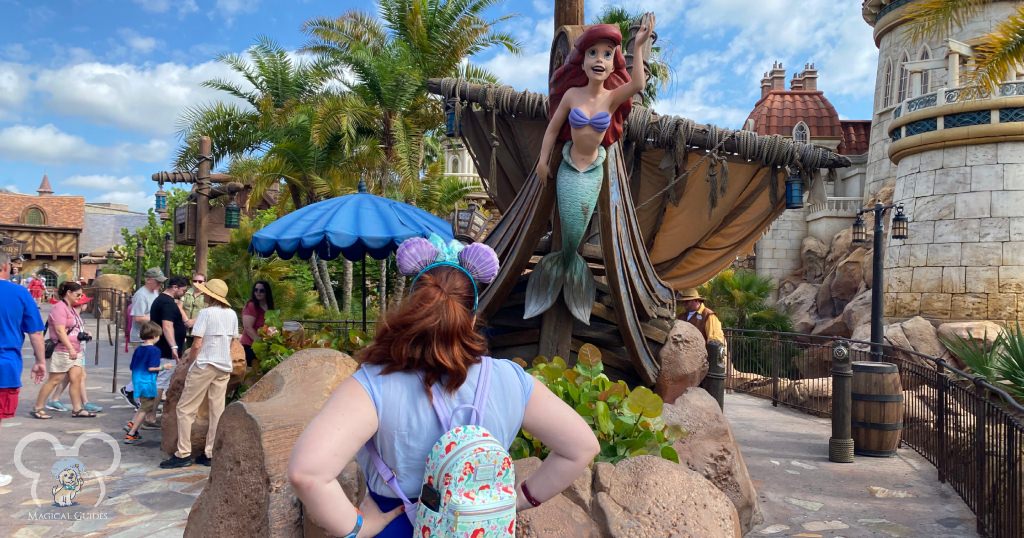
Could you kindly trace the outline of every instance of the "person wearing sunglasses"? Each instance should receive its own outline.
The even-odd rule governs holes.
[[[197,289],[197,285],[204,285],[206,281],[206,277],[203,273],[195,272],[191,278],[191,285],[185,293],[181,301],[183,311],[185,315],[185,324],[187,329],[185,341],[185,349],[191,348],[193,340],[192,331],[192,327],[196,318],[201,310],[206,307],[205,297],[203,293]]]
[[[251,367],[256,358],[252,348],[253,342],[260,339],[258,330],[265,325],[265,315],[266,311],[275,309],[271,286],[267,281],[260,280],[253,285],[251,297],[243,309],[242,314],[243,333],[240,340],[245,352],[247,366]]]

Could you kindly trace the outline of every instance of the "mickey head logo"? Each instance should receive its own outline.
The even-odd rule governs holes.
[[[47,441],[53,449],[55,457],[58,461],[51,467],[51,471],[45,477],[45,482],[49,484],[53,478],[59,480],[64,488],[69,484],[79,489],[86,480],[95,479],[100,491],[94,506],[98,506],[106,496],[104,477],[109,476],[119,468],[121,458],[120,447],[114,438],[104,432],[90,432],[80,435],[70,447],[64,446],[57,437],[47,432],[32,432],[21,439],[16,446],[14,454],[14,464],[20,474],[31,480],[31,495],[38,505],[46,504],[37,493],[42,474],[28,467],[23,460],[24,451],[35,441]],[[108,445],[111,449],[111,462],[108,467],[99,471],[84,469],[83,465],[73,466],[64,465],[60,462],[78,462],[81,447],[90,439]],[[99,452],[91,447],[88,453],[95,454]]]

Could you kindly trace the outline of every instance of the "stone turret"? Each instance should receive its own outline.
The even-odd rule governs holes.
[[[45,173],[42,178],[41,182],[37,190],[38,196],[45,196],[52,195],[54,191],[53,190],[48,179],[48,177]]]

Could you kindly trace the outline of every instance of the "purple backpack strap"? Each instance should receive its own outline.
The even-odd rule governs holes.
[[[412,503],[404,493],[399,484],[397,477],[394,473],[383,460],[376,447],[372,436],[365,445],[375,468],[378,473],[391,489],[402,501],[405,508],[405,513],[414,524],[415,522],[417,507],[416,503]]]
[[[469,409],[471,413],[467,425],[482,425],[485,405],[489,392],[490,385],[491,357],[481,357],[481,367],[479,375],[473,404],[463,404],[449,411],[449,407],[442,399],[440,389],[435,385],[432,390],[435,411],[445,431],[450,430],[452,420],[457,412],[463,409]],[[443,417],[450,417],[446,421]],[[438,405],[439,400],[443,405]]]

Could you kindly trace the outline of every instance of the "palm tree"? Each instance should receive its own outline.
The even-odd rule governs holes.
[[[699,289],[708,304],[716,313],[726,328],[778,331],[790,331],[793,325],[788,315],[770,306],[769,302],[774,286],[770,279],[757,275],[754,271],[744,270],[726,269]]]
[[[1018,6],[1016,12],[998,24],[992,32],[980,36],[974,45],[974,66],[964,72],[965,80],[963,97],[969,98],[996,94],[1000,84],[1005,81],[1009,73],[1024,60],[1024,6]],[[943,38],[953,31],[962,27],[993,0],[920,0],[907,6],[904,17],[909,21],[908,31],[911,41],[920,42],[928,38]]]
[[[670,82],[672,77],[670,66],[660,58],[661,47],[652,46],[652,53],[648,61],[650,76],[644,89],[640,94],[640,102],[645,107],[651,107],[657,99],[659,90],[663,88]],[[619,26],[622,35],[625,40],[629,34],[630,27],[636,23],[642,16],[642,12],[632,12],[623,7],[609,6],[593,20],[592,24],[610,24]]]

